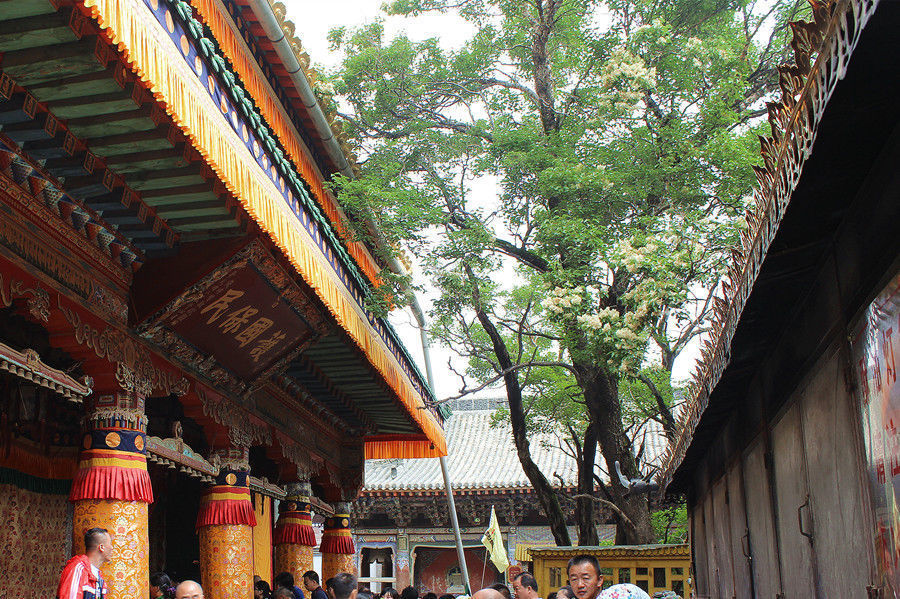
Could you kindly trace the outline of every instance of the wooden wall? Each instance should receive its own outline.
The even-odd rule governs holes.
[[[780,592],[785,597],[864,597],[875,567],[871,538],[872,526],[863,463],[858,407],[844,380],[847,361],[846,344],[836,344],[823,355],[777,414],[767,420],[745,448],[736,452],[725,434],[709,453],[731,457],[725,471],[714,477],[707,477],[710,459],[695,480],[697,493],[690,502],[691,532],[697,597],[776,598]]]

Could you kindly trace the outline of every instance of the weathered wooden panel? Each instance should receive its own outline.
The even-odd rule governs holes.
[[[845,597],[865,597],[865,587],[870,583],[873,555],[866,521],[860,462],[859,434],[852,400],[847,394],[843,381],[840,354],[834,353],[821,361],[815,369],[817,374],[803,392],[801,402],[804,424],[803,428],[808,470],[808,482],[814,525],[813,529],[819,580],[824,596]]]
[[[717,597],[718,595],[720,573],[719,572],[717,544],[715,533],[715,516],[712,493],[712,489],[710,486],[710,492],[705,496],[703,504],[704,514],[704,532],[707,542],[707,555],[708,597]]]
[[[811,527],[801,429],[800,406],[794,401],[772,431],[772,447],[775,458],[774,465],[777,513],[776,520],[780,543],[779,556],[783,578],[785,597],[808,598],[815,597],[814,572],[810,540],[802,533],[809,533]]]
[[[703,502],[693,507],[691,514],[691,538],[694,573],[694,591],[698,597],[709,597],[709,577],[708,564],[710,556],[708,552],[703,511]]]
[[[747,546],[749,538],[747,527],[741,465],[738,464],[729,469],[727,476],[728,500],[728,505],[730,520],[731,542],[731,551],[734,581],[734,596],[738,599],[750,599],[752,586],[751,581],[750,564],[746,556]]]
[[[712,497],[714,518],[713,525],[713,531],[715,543],[715,555],[717,570],[717,581],[718,597],[729,598],[734,597],[734,583],[731,532],[731,520],[728,502],[728,495],[727,480],[723,477],[713,487]]]
[[[774,518],[770,498],[770,491],[765,464],[765,444],[760,440],[749,450],[744,459],[744,479],[747,501],[746,505],[749,528],[748,542],[752,558],[751,569],[756,596],[760,598],[774,598],[780,591],[779,565],[777,556]]]

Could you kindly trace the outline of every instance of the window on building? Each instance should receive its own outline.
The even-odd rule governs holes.
[[[613,567],[602,567],[600,572],[603,577],[602,589],[606,589],[614,584],[613,575]]]
[[[653,568],[653,585],[658,589],[665,589],[667,586],[666,568]]]
[[[549,583],[551,588],[558,588],[563,586],[562,579],[562,567],[550,567],[549,570]]]
[[[458,566],[454,566],[448,571],[447,575],[447,579],[448,587],[463,587],[463,578],[461,570]]]
[[[394,586],[395,580],[393,561],[393,548],[375,548],[363,547],[361,551],[359,584],[360,588],[367,587],[377,594],[389,586]]]

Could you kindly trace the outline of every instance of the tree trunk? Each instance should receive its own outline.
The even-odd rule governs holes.
[[[552,81],[552,74],[547,44],[555,22],[559,0],[536,0],[537,14],[533,23],[531,32],[532,42],[531,53],[535,91],[538,101],[543,130],[545,134],[558,131],[560,124],[554,106],[554,91]]]
[[[597,447],[597,437],[593,426],[589,426],[586,431],[578,466],[578,479],[576,507],[576,522],[578,529],[579,546],[597,546],[599,542],[594,516],[594,502],[591,498],[594,493],[594,481],[593,476]]]
[[[646,544],[654,542],[654,535],[650,517],[648,497],[644,494],[627,495],[616,474],[615,465],[617,460],[626,477],[638,479],[641,475],[622,425],[621,410],[618,394],[617,380],[613,375],[594,365],[576,362],[575,367],[578,372],[579,383],[584,392],[590,422],[597,433],[597,438],[610,480],[607,486],[612,502],[621,509],[624,515],[616,514],[618,525],[616,541],[625,544]]]
[[[465,266],[470,284],[472,285],[476,316],[491,341],[493,350],[502,371],[506,371],[504,378],[509,408],[511,426],[518,457],[524,472],[531,483],[544,513],[548,519],[551,531],[558,546],[570,546],[571,542],[562,508],[555,490],[531,457],[520,383],[516,371],[511,369],[514,365],[501,335],[481,305],[479,288],[475,277],[470,268]]]

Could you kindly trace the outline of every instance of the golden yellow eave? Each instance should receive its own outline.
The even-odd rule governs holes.
[[[371,449],[367,446],[366,454],[397,455],[407,457],[435,457],[446,454],[446,442],[441,425],[428,409],[397,360],[370,324],[359,306],[348,294],[330,266],[316,250],[316,243],[283,204],[278,191],[231,128],[186,63],[181,60],[172,60],[172,53],[178,52],[149,11],[139,0],[84,0],[83,6],[108,37],[123,53],[137,74],[163,106],[168,114],[248,213],[279,248],[399,398],[427,440],[403,439],[373,440]]]

